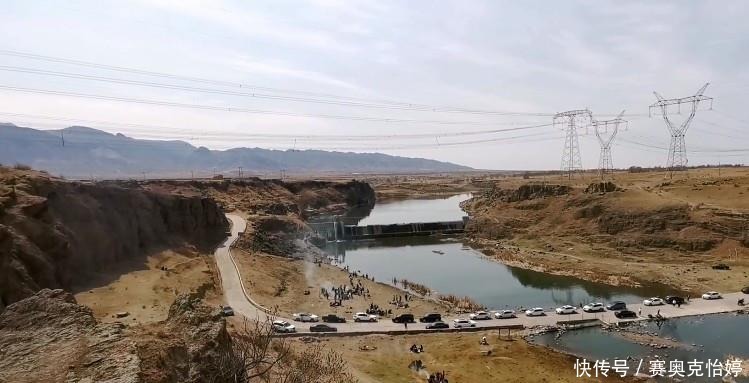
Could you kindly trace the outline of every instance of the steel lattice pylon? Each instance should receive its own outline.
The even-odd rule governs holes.
[[[603,180],[607,174],[613,171],[613,163],[611,153],[611,146],[618,132],[619,127],[622,123],[626,124],[628,122],[621,118],[625,112],[623,110],[615,119],[600,121],[593,120],[592,124],[601,147],[601,151],[599,159],[599,175]]]
[[[561,170],[568,173],[568,178],[572,179],[573,172],[582,170],[582,166],[580,150],[577,130],[578,126],[577,121],[583,119],[592,120],[592,113],[587,109],[581,110],[573,110],[555,114],[553,121],[555,125],[559,123],[566,123],[564,127],[566,134],[561,164]]]
[[[696,113],[699,103],[703,101],[710,101],[711,109],[713,98],[702,95],[709,84],[707,82],[695,95],[683,98],[669,99],[665,99],[655,91],[654,93],[658,101],[650,106],[650,112],[654,108],[659,108],[669,131],[671,138],[669,147],[669,151],[667,167],[669,172],[669,176],[673,177],[673,171],[685,170],[688,164],[685,140],[685,136],[690,124]],[[675,105],[681,110],[681,104],[690,103],[691,107],[690,113],[684,121],[680,124],[676,125],[669,119],[668,112],[668,107]]]

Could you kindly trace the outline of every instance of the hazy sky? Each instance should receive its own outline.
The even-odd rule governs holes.
[[[551,113],[588,107],[602,120],[626,108],[629,130],[620,131],[613,148],[614,166],[665,165],[668,133],[662,119],[646,116],[656,90],[666,98],[690,96],[709,80],[707,95],[715,98],[713,111],[701,108],[687,136],[690,163],[749,162],[749,114],[746,99],[749,95],[749,2],[645,1],[367,1],[197,1],[189,0],[129,1],[3,1],[0,18],[0,100],[0,120],[41,128],[55,128],[77,123],[137,137],[183,139],[195,145],[220,149],[239,146],[285,149],[324,148],[425,157],[490,169],[559,169],[563,143],[561,129],[548,127],[479,135],[449,136],[453,133],[520,127],[551,123]],[[8,55],[8,51],[28,53],[211,80],[222,82],[188,81]],[[6,87],[24,88],[245,110],[223,111],[13,91]],[[504,115],[413,110],[390,101],[474,110],[539,113],[543,115]],[[580,138],[584,167],[596,167],[600,148],[591,129]],[[409,139],[402,137],[355,140],[350,136],[427,134],[437,132],[448,135]],[[117,83],[122,80],[175,85],[180,89]],[[59,73],[103,77],[108,81],[61,77]],[[39,74],[38,70],[58,72],[55,76]],[[318,135],[332,135],[340,138],[323,140]],[[72,120],[40,119],[38,115]],[[251,97],[252,93],[277,99]]]

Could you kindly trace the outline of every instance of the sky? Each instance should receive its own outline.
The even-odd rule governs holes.
[[[621,126],[611,148],[614,167],[666,165],[669,133],[658,111],[649,117],[649,105],[656,101],[653,90],[667,98],[691,97],[706,82],[711,82],[704,94],[715,99],[701,104],[686,136],[689,164],[749,163],[749,65],[749,2],[743,1],[400,1],[312,0],[308,1],[148,0],[118,1],[27,1],[3,0],[0,23],[0,121],[44,129],[83,125],[139,138],[179,139],[208,148],[261,147],[285,150],[307,148],[388,154],[444,160],[482,169],[559,169],[565,141],[563,125],[552,126],[554,112],[589,108],[596,120],[612,119],[623,110],[627,124]],[[589,121],[579,121],[579,140],[583,168],[596,168],[601,149]],[[689,104],[669,111],[677,122],[686,117]]]

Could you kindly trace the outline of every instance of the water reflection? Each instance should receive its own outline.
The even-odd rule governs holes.
[[[660,355],[659,359],[669,361],[677,360],[686,361],[698,360],[704,362],[711,358],[723,361],[730,357],[736,357],[746,360],[749,356],[749,314],[716,314],[696,317],[687,317],[671,319],[659,324],[652,322],[631,324],[636,327],[645,326],[639,330],[656,333],[661,337],[669,337],[682,346],[663,350],[658,350],[633,342],[617,333],[608,332],[598,328],[590,328],[567,332],[556,340],[556,334],[550,333],[534,337],[533,342],[549,346],[590,359],[605,359],[609,360],[622,359],[630,356],[636,360],[645,359],[645,365],[649,365],[647,361],[656,359],[654,355]],[[740,378],[736,381],[749,381],[747,377]],[[743,369],[748,368],[744,362]],[[696,380],[693,376],[690,380]]]
[[[380,281],[389,281],[394,278],[405,279],[424,284],[444,294],[466,295],[491,308],[540,306],[549,307],[570,304],[586,303],[592,300],[622,300],[630,302],[639,301],[645,297],[667,293],[668,289],[657,286],[635,288],[623,286],[617,287],[566,276],[559,276],[508,266],[489,259],[464,245],[456,238],[436,236],[426,237],[391,238],[367,241],[329,243],[326,250],[338,263],[374,276]]]

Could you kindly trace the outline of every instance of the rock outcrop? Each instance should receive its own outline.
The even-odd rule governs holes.
[[[75,286],[85,284],[96,273],[107,270],[119,262],[144,257],[148,252],[171,246],[190,245],[209,250],[224,238],[228,223],[219,205],[209,198],[181,196],[113,185],[87,184],[56,179],[39,172],[0,168],[0,311],[5,306],[31,295],[43,288],[62,288],[68,290]]]
[[[220,364],[221,356],[231,352],[231,340],[226,330],[225,322],[217,313],[206,306],[194,295],[180,295],[171,307],[168,320],[146,326],[129,327],[121,323],[98,323],[89,308],[77,304],[72,294],[59,290],[44,289],[30,297],[10,305],[0,316],[0,382],[112,382],[116,383],[165,382],[201,382],[213,375]]]

